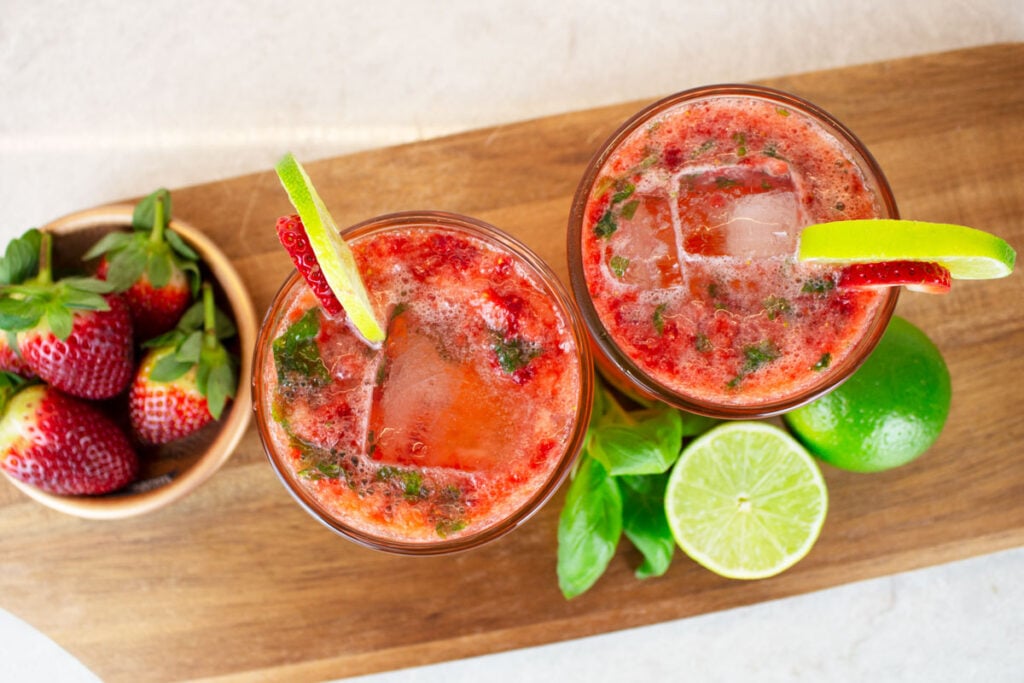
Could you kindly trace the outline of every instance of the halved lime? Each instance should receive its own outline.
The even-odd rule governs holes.
[[[684,449],[669,478],[665,498],[666,514],[675,539],[684,552],[707,569],[729,578],[754,579],[770,577],[790,567],[806,555],[818,537],[826,516],[828,499],[825,482],[815,462],[803,447],[785,431],[769,423],[740,421],[719,425],[696,439]]]
[[[863,263],[897,261],[915,261],[936,262],[947,268],[954,279],[987,279],[1005,277],[1012,272],[1015,260],[1015,252],[1006,241],[990,233],[961,225],[892,219],[862,219],[816,224],[803,228],[800,239],[798,260],[826,263]]]
[[[305,228],[309,242],[324,277],[354,326],[369,342],[376,344],[383,341],[386,334],[373,309],[366,289],[358,270],[351,250],[339,233],[337,226],[301,164],[289,152],[276,166],[277,173]]]

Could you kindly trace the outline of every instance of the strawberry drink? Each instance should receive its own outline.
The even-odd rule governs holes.
[[[643,397],[663,400],[680,408],[717,417],[749,417],[776,414],[815,398],[846,377],[873,348],[895,306],[897,288],[845,287],[846,281],[865,279],[833,265],[803,263],[796,260],[801,228],[812,223],[861,218],[896,217],[895,205],[883,175],[861,144],[843,127],[811,104],[776,91],[742,85],[689,91],[655,104],[633,118],[608,141],[590,166],[576,195],[570,224],[569,253],[573,287],[597,348],[599,365],[614,383]]]
[[[469,548],[509,531],[535,511],[559,485],[580,449],[590,406],[590,360],[584,331],[570,300],[549,269],[522,246],[490,226],[450,214],[408,212],[366,222],[344,232],[376,312],[385,323],[387,339],[375,347],[355,332],[344,312],[328,313],[301,275],[293,274],[279,293],[264,324],[257,347],[254,393],[260,431],[272,463],[288,488],[309,511],[333,529],[364,545],[393,552],[433,554]]]

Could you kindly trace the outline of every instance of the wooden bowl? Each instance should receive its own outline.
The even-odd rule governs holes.
[[[123,489],[101,496],[66,496],[50,494],[8,477],[9,481],[29,497],[62,513],[90,519],[119,519],[147,513],[174,502],[191,492],[218,470],[229,458],[248,426],[251,416],[251,351],[255,344],[257,320],[254,308],[245,286],[228,259],[207,236],[186,223],[172,218],[170,225],[201,257],[203,277],[214,285],[218,306],[233,317],[239,334],[227,342],[230,350],[238,354],[240,362],[237,395],[229,404],[221,418],[182,440],[156,447],[137,447],[140,461],[140,473],[136,480]],[[54,234],[54,267],[57,274],[62,267],[83,269],[81,255],[103,235],[114,230],[131,230],[133,205],[112,205],[74,213],[54,221],[42,229]],[[99,405],[104,411],[128,430],[126,393]]]

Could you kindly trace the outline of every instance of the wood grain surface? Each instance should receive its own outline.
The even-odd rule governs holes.
[[[189,497],[164,510],[116,523],[71,518],[35,504],[6,482],[0,483],[0,606],[41,629],[106,681],[195,680],[317,680],[427,663],[589,635],[753,603],[1024,544],[1024,423],[1018,410],[1024,396],[1024,289],[1019,271],[1006,280],[959,283],[948,297],[904,294],[897,311],[928,331],[950,364],[954,393],[950,419],[936,447],[915,463],[885,474],[857,475],[824,468],[831,494],[830,512],[819,543],[805,560],[779,577],[750,583],[720,579],[679,554],[666,577],[640,582],[631,575],[639,559],[624,543],[605,576],[591,591],[569,603],[561,598],[555,578],[556,525],[561,496],[512,535],[481,549],[454,557],[414,559],[366,551],[333,535],[300,510],[274,476],[252,426],[225,467]],[[1021,250],[1024,241],[1024,44],[994,46],[775,79],[765,82],[810,99],[830,111],[862,138],[886,171],[904,217],[968,224],[997,233]],[[572,194],[587,161],[607,135],[645,102],[632,102],[306,164],[340,224],[350,224],[376,214],[412,208],[444,209],[477,216],[520,236],[566,277],[564,231]],[[272,171],[173,191],[176,215],[205,231],[227,251],[262,312],[292,266],[274,238],[274,219],[291,209]]]

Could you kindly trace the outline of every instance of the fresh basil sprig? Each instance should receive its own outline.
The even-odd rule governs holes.
[[[557,571],[560,589],[567,600],[578,596],[593,586],[606,570],[624,533],[644,558],[634,575],[641,579],[663,575],[668,570],[676,546],[664,510],[664,496],[669,471],[679,456],[684,439],[702,433],[715,424],[715,420],[683,412],[664,406],[628,411],[607,391],[599,385],[595,392],[593,410],[584,449],[559,518]]]

